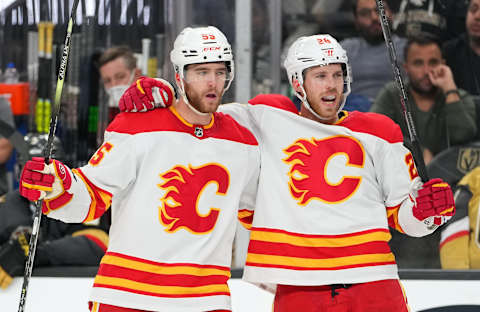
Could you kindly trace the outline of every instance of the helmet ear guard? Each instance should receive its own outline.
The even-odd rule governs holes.
[[[289,49],[284,65],[288,75],[290,84],[294,88],[296,96],[301,100],[304,106],[318,118],[323,120],[326,119],[317,114],[311,107],[307,100],[307,95],[304,86],[304,73],[306,69],[317,66],[323,66],[331,64],[341,64],[344,75],[344,81],[343,98],[338,110],[339,112],[343,107],[347,97],[351,90],[351,72],[346,51],[341,46],[335,38],[327,34],[323,34],[305,37],[301,37],[295,41]],[[298,89],[302,90],[304,94],[299,93]]]

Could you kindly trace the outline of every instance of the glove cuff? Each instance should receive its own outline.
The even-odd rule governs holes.
[[[436,227],[432,227],[424,222],[417,219],[413,214],[413,208],[415,204],[415,201],[411,194],[406,200],[404,200],[399,209],[398,216],[398,220],[399,224],[406,234],[410,236],[417,237],[421,237],[429,234],[435,231]]]
[[[72,184],[72,173],[70,169],[65,165],[59,161],[53,160],[51,164],[48,165],[50,171],[52,171],[55,179],[52,185],[52,191],[47,194],[42,204],[42,212],[47,215],[51,210],[55,210],[60,208],[67,204],[72,199],[73,195],[68,191]]]

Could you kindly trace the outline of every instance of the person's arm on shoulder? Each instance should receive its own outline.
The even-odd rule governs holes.
[[[158,78],[141,77],[134,82],[125,92],[122,96],[119,102],[119,108],[121,112],[145,112],[157,108],[164,108],[172,105],[175,98],[175,92],[173,86],[166,80]]]
[[[248,104],[234,103],[230,103],[226,104],[222,104],[218,106],[218,111],[222,113],[227,114],[233,118],[237,122],[251,131],[254,132],[254,122],[248,108]]]

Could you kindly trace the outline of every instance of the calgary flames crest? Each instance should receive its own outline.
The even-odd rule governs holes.
[[[220,209],[211,207],[209,212],[203,216],[198,209],[198,202],[201,195],[206,186],[212,183],[217,185],[216,195],[225,195],[229,186],[229,173],[225,168],[218,164],[208,164],[198,167],[193,167],[190,165],[186,167],[178,165],[159,176],[165,181],[157,186],[166,191],[165,195],[161,199],[162,204],[159,208],[160,221],[166,228],[165,230],[172,233],[183,227],[192,233],[203,234],[210,232],[214,227],[217,221]]]
[[[289,189],[292,195],[300,205],[307,205],[310,200],[315,199],[329,203],[337,203],[345,200],[352,196],[360,184],[362,178],[358,176],[342,176],[340,182],[335,184],[328,181],[326,174],[329,162],[335,155],[344,154],[347,159],[346,166],[360,167],[364,167],[365,154],[362,145],[355,139],[351,137],[341,136],[337,136],[319,140],[313,139],[299,139],[283,151],[288,155],[283,161],[290,166],[288,174],[289,178]]]

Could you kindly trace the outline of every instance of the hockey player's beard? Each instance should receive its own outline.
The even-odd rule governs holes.
[[[214,90],[209,91],[200,93],[196,92],[192,89],[186,83],[185,90],[189,103],[193,108],[202,113],[212,113],[216,112],[222,98],[223,97]],[[205,93],[215,93],[216,97],[215,101],[211,101],[209,104],[205,99]]]

